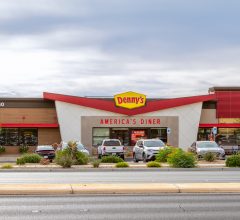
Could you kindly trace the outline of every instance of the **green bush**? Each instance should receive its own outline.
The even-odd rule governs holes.
[[[240,167],[240,154],[236,154],[238,155],[234,155],[227,157],[226,164],[227,167]]]
[[[204,159],[205,160],[209,162],[212,162],[216,160],[216,155],[212,152],[209,152],[205,153],[203,157]]]
[[[20,159],[21,159],[26,163],[39,163],[42,158],[40,155],[36,154],[25,154],[20,157]]]
[[[118,168],[125,168],[129,167],[129,164],[128,163],[123,161],[124,162],[120,162],[116,163],[115,167]]]
[[[147,163],[147,167],[161,167],[161,164],[159,162],[153,161],[151,161]]]
[[[100,166],[101,160],[95,160],[91,162],[93,167],[96,168],[98,168]]]
[[[56,155],[55,156],[55,160],[56,164],[57,164],[63,167],[64,168],[71,168],[71,165],[72,167],[74,161],[72,157],[72,155],[69,151],[68,149],[65,149],[61,151],[57,151]]]
[[[88,154],[87,156],[85,153],[81,152],[77,152],[76,155],[76,160],[75,164],[78,165],[84,165],[88,164],[89,160]]]
[[[23,145],[19,147],[19,151],[21,154],[26,153],[28,152],[29,148],[27,145]]]
[[[13,165],[8,163],[6,164],[4,164],[0,167],[3,169],[12,169],[13,167]]]
[[[24,158],[20,158],[22,157],[18,158],[17,157],[16,164],[19,165],[24,165],[25,163],[25,162]]]
[[[114,163],[123,162],[125,161],[121,158],[117,156],[111,155],[109,156],[103,156],[101,160],[102,163]]]
[[[4,146],[0,146],[0,154],[4,153],[6,150]]]
[[[160,150],[156,156],[156,157],[155,161],[160,162],[167,162],[168,155],[175,151],[177,148],[174,148],[169,146],[165,148]]]
[[[196,166],[196,159],[194,154],[185,152],[183,150],[178,148],[175,151],[168,155],[168,157],[167,161],[172,167],[181,168],[192,168]]]

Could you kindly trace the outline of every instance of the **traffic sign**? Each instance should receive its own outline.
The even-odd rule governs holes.
[[[217,127],[213,127],[212,130],[212,132],[215,136],[217,133]]]

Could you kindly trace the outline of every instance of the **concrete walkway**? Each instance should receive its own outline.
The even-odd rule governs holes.
[[[17,158],[21,156],[21,154],[12,154],[8,155],[8,154],[5,155],[6,154],[0,156],[0,163],[12,163],[16,162]]]
[[[139,184],[133,183],[135,184],[24,184],[4,185],[0,185],[0,195],[47,195],[80,194],[147,194],[170,193],[240,193],[240,183],[183,183],[179,184],[157,183]]]

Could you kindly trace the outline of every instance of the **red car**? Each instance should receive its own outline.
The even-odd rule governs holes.
[[[41,146],[37,146],[37,148],[35,152],[36,153],[43,157],[44,158],[46,158],[50,160],[51,163],[52,161],[55,157],[55,152],[54,148],[50,145],[43,145]]]

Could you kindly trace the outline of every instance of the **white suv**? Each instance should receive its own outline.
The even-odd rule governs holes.
[[[133,158],[134,162],[137,162],[142,160],[145,162],[147,162],[151,160],[154,160],[156,155],[161,149],[165,148],[165,146],[164,142],[159,139],[141,139],[137,141],[136,144],[133,149]]]

